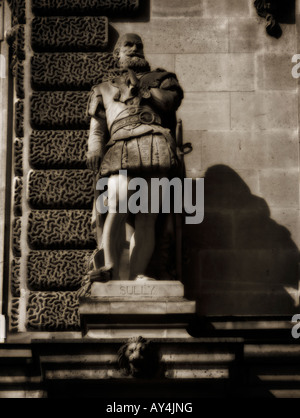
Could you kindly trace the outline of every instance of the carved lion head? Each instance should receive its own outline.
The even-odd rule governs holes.
[[[157,369],[158,365],[158,356],[156,350],[155,351],[151,342],[140,336],[131,338],[119,349],[118,354],[118,360],[119,366],[123,371],[126,375],[136,377],[149,377],[153,376]]]

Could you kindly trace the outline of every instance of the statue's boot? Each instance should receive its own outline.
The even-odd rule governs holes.
[[[136,281],[157,281],[155,280],[157,279],[153,278],[143,275],[139,275],[133,280]]]
[[[113,274],[113,268],[109,268],[104,266],[100,268],[89,271],[88,273],[90,280],[91,283],[96,282],[107,282],[111,280],[112,280]]]
[[[96,270],[104,266],[104,252],[102,248],[100,249],[96,249],[91,256],[88,263],[88,270]]]

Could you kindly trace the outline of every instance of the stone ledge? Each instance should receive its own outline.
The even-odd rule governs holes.
[[[82,299],[80,305],[79,311],[81,315],[133,315],[140,314],[150,316],[154,315],[181,314],[193,314],[196,310],[196,302],[181,298],[176,298],[168,297],[168,298],[156,300],[151,300],[143,298],[139,298],[132,300],[126,300],[119,298],[98,298]]]

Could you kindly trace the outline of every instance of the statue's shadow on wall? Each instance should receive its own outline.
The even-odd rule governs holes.
[[[298,310],[292,295],[297,295],[299,251],[287,228],[275,222],[270,215],[270,210],[265,200],[252,194],[249,187],[235,171],[224,165],[217,165],[209,168],[205,175],[205,214],[203,222],[198,225],[184,225],[184,278],[187,297],[198,300],[198,313],[205,315],[278,315],[289,314]]]

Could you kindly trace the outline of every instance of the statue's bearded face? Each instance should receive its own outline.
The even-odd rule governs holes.
[[[144,56],[143,44],[141,39],[138,35],[132,34],[127,34],[122,37],[119,41],[115,50],[115,54],[118,60],[120,68],[125,69],[129,68],[137,71],[139,70],[144,71],[149,69],[149,65]]]

